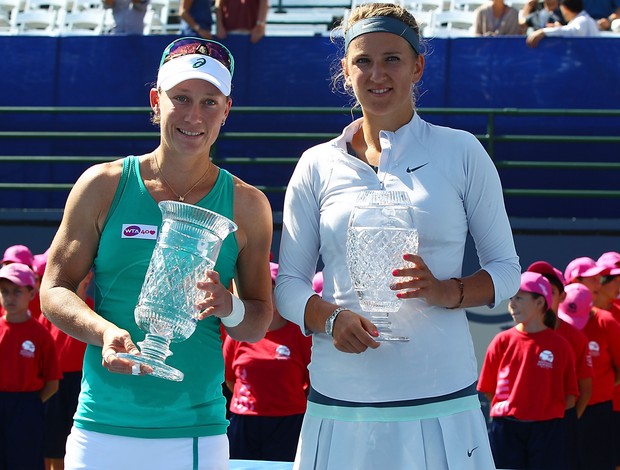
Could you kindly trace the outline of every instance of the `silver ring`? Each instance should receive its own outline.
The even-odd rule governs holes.
[[[109,364],[109,358],[114,355],[116,354],[113,352],[111,352],[104,357],[104,362]]]
[[[132,375],[140,375],[141,371],[140,366],[140,364],[134,364],[132,367]]]

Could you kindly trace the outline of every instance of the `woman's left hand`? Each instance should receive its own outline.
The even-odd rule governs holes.
[[[220,318],[228,316],[232,310],[232,294],[220,281],[219,273],[215,271],[207,271],[205,280],[197,284],[197,288],[205,292],[205,298],[195,306],[200,312],[196,319],[201,320],[209,316],[215,316]]]
[[[429,305],[444,306],[449,306],[452,294],[449,283],[437,279],[433,274],[420,256],[412,254],[404,254],[403,259],[408,262],[404,267],[393,270],[392,274],[395,276],[395,281],[391,286],[392,290],[402,291],[397,294],[400,299],[419,298],[424,299]]]

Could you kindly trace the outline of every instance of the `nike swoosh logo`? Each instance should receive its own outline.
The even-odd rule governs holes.
[[[470,457],[471,457],[473,453],[479,446],[473,448],[472,449],[467,451],[467,456]]]
[[[406,173],[412,173],[425,166],[429,163],[428,162],[426,163],[413,168],[407,167],[406,171],[408,172]]]

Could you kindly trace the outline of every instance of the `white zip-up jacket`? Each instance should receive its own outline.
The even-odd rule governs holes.
[[[382,150],[378,172],[357,158],[347,153],[347,144],[362,124],[363,117],[347,126],[338,138],[308,149],[300,158],[286,191],[276,293],[276,303],[281,314],[304,329],[304,312],[307,301],[313,295],[312,280],[320,256],[324,264],[323,299],[363,314],[352,286],[346,263],[346,235],[349,216],[359,191],[370,189],[406,190],[414,203],[419,240],[419,253],[437,279],[447,279],[461,276],[466,237],[469,230],[475,243],[481,268],[488,272],[494,282],[495,304],[514,295],[519,288],[520,268],[503,199],[501,184],[495,166],[481,144],[471,133],[426,123],[416,113],[410,122],[395,132],[380,132],[380,141]],[[359,354],[346,354],[335,349],[332,338],[323,333],[314,334],[310,371],[312,388],[331,398],[359,402],[384,402],[441,396],[464,388],[477,381],[477,365],[465,311],[430,306],[420,299],[403,300],[400,311],[390,315],[394,331],[410,337],[407,343],[383,343],[379,348]]]

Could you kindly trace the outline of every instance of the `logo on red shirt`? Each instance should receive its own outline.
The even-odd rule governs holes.
[[[20,355],[24,357],[33,358],[35,355],[35,345],[32,341],[28,340],[27,340],[23,342],[21,346]]]

